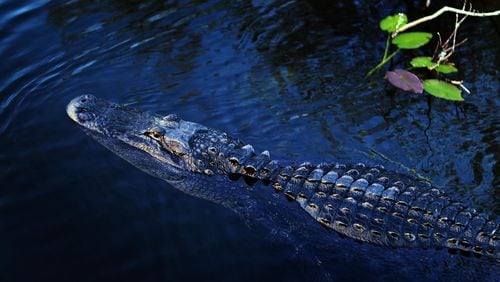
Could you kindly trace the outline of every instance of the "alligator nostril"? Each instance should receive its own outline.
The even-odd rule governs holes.
[[[88,99],[84,98],[83,99],[82,98],[80,102],[83,103],[87,102],[87,100]]]

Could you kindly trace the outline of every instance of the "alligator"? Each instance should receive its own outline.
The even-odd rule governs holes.
[[[231,198],[240,193],[253,193],[240,187],[251,187],[258,183],[266,188],[259,193],[271,194],[275,205],[287,205],[298,210],[303,218],[354,240],[382,246],[448,249],[453,252],[466,253],[500,262],[500,219],[491,218],[457,201],[430,183],[414,176],[390,171],[379,165],[327,163],[314,164],[309,162],[300,163],[273,160],[267,150],[257,154],[253,147],[226,133],[192,122],[186,121],[173,114],[161,116],[104,100],[91,95],[85,95],[74,98],[66,107],[69,117],[100,143],[136,167],[169,183],[174,187],[188,194],[226,205],[231,207]],[[243,185],[230,185],[237,182]]]

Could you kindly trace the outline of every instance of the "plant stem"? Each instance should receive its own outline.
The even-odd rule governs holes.
[[[384,59],[376,66],[367,73],[366,77],[368,77],[372,75],[377,71],[386,63],[390,60],[398,53],[400,49],[398,49],[392,53],[388,56],[384,56]]]
[[[389,33],[386,41],[385,49],[382,61],[384,61],[387,57],[388,52],[389,48],[389,45],[391,37]]]
[[[496,16],[500,15],[500,10],[495,10],[497,11],[483,13],[467,11],[447,6],[444,6],[444,7],[434,13],[434,14],[427,16],[421,18],[406,24],[397,30],[392,33],[392,35],[393,39],[397,34],[410,28],[422,23],[436,18],[445,12],[453,12],[459,14],[470,16],[481,17]]]

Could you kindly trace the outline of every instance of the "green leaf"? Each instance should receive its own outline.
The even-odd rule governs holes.
[[[447,64],[441,64],[435,68],[435,70],[444,74],[446,74],[455,72],[459,71],[453,65]]]
[[[437,63],[433,62],[431,57],[414,57],[410,62],[410,63],[413,67],[418,68],[428,67],[430,68],[435,66],[436,64]]]
[[[403,13],[399,13],[397,14],[388,16],[381,20],[379,24],[380,28],[384,31],[386,31],[389,33],[391,33],[395,31],[399,28],[404,25],[408,22],[407,16]]]
[[[445,74],[453,73],[459,71],[451,64],[445,64],[437,65],[437,63],[432,61],[432,57],[416,57],[412,59],[410,63],[413,67],[417,68],[421,68],[425,67],[430,69],[434,69],[438,72]]]
[[[403,49],[415,49],[420,47],[428,43],[432,37],[432,33],[422,32],[409,32],[405,33],[402,33],[397,36],[392,40],[392,44],[396,45],[398,48]]]
[[[455,101],[462,101],[464,100],[461,95],[461,90],[454,85],[440,80],[435,79],[423,80],[424,90],[433,96],[445,99]]]

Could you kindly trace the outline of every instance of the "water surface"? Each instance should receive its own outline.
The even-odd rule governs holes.
[[[406,10],[411,17],[418,16],[423,4],[406,1],[390,1],[378,4],[368,1],[276,1],[109,1],[0,1],[0,165],[0,281],[70,281],[131,280],[140,281],[202,279],[226,281],[268,279],[295,281],[314,280],[420,280],[424,279],[491,280],[499,273],[498,265],[440,251],[391,250],[355,243],[347,239],[321,253],[310,252],[297,241],[288,241],[261,226],[250,227],[231,211],[211,203],[182,194],[164,182],[144,174],[112,154],[81,132],[66,116],[65,105],[75,96],[87,93],[161,114],[175,113],[184,118],[226,131],[252,144],[259,150],[270,150],[273,158],[297,160],[382,163],[389,169],[421,175],[468,204],[493,216],[500,214],[499,95],[499,19],[468,19],[461,32],[471,40],[458,51],[455,63],[464,72],[458,76],[473,93],[461,104],[396,91],[387,85],[380,74],[368,81],[363,76],[382,56],[385,37],[378,29],[378,20],[389,13]],[[406,66],[409,57],[400,56],[394,63]],[[445,18],[437,22],[445,26],[451,18]]]

